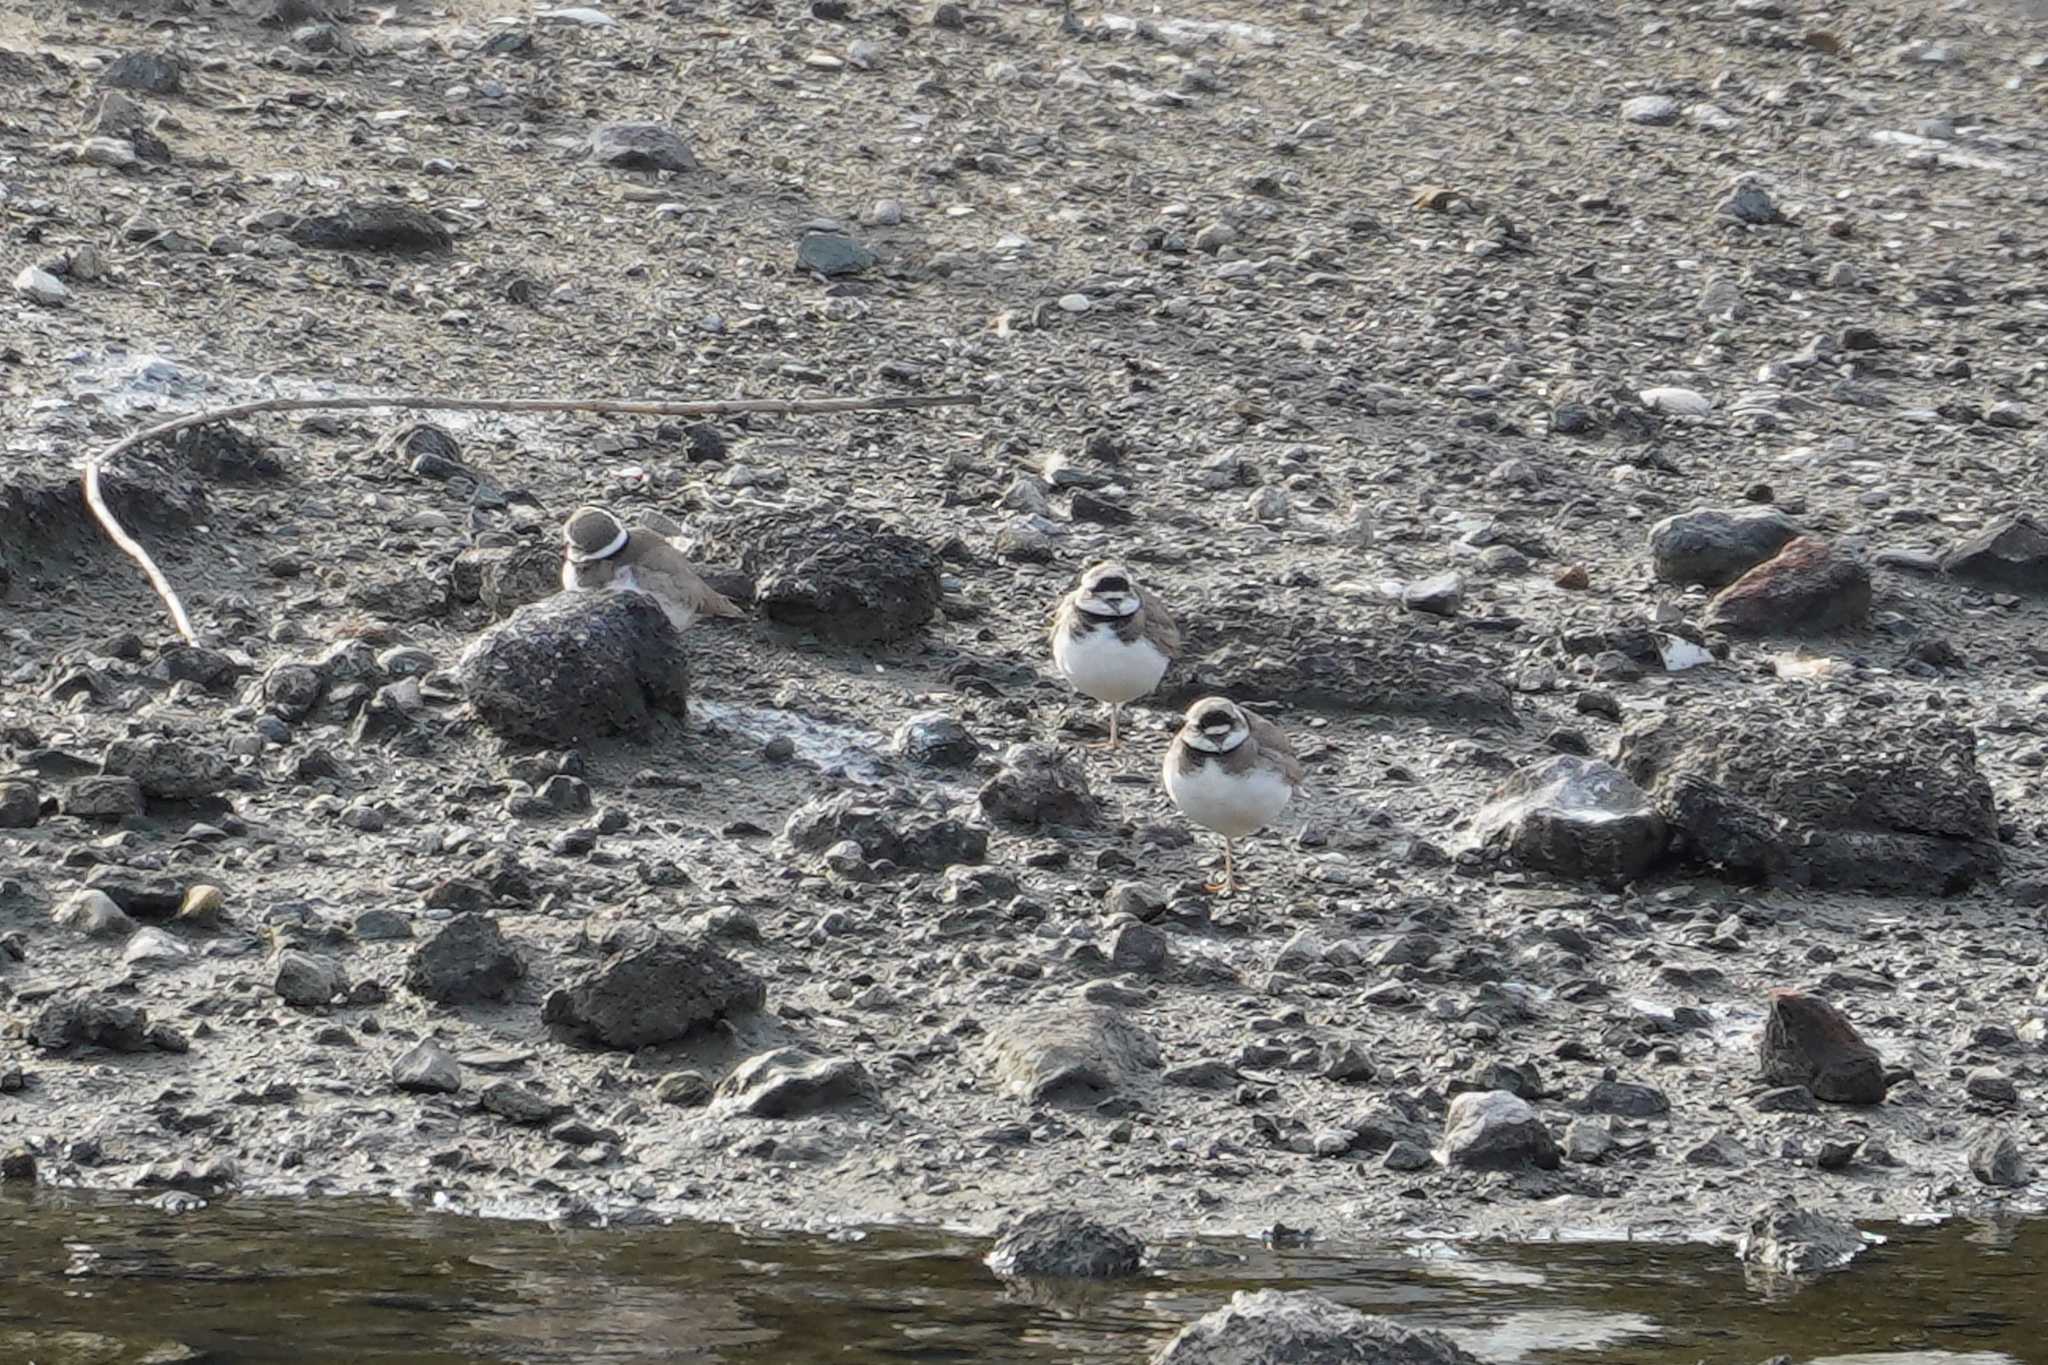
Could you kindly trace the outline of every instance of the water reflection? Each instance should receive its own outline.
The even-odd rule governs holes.
[[[1891,1242],[1785,1300],[1752,1294],[1727,1248],[1566,1241],[1513,1249],[1454,1245],[1274,1248],[1245,1244],[1161,1248],[1167,1268],[1123,1285],[1063,1287],[1001,1285],[979,1263],[985,1245],[959,1236],[878,1228],[833,1239],[752,1235],[717,1227],[558,1229],[534,1223],[484,1222],[361,1202],[229,1201],[183,1215],[114,1197],[50,1191],[0,1197],[0,1257],[11,1283],[0,1299],[0,1360],[57,1365],[245,1365],[277,1361],[624,1365],[628,1362],[1140,1362],[1180,1325],[1247,1287],[1313,1288],[1358,1307],[1443,1331],[1497,1365],[1694,1365],[1702,1359],[1750,1365],[1779,1352],[1811,1365],[2020,1365],[2035,1348],[2048,1222],[1889,1229]]]

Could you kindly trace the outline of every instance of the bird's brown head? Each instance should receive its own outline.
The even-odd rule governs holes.
[[[564,537],[567,557],[574,562],[588,562],[608,558],[624,549],[629,538],[626,528],[613,513],[599,507],[585,506],[575,510],[565,522]]]

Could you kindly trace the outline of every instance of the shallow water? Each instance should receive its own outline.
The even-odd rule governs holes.
[[[940,1233],[878,1229],[835,1239],[757,1235],[705,1225],[563,1230],[542,1224],[466,1219],[362,1201],[225,1201],[184,1214],[116,1196],[49,1190],[0,1197],[0,1360],[69,1365],[157,1362],[407,1362],[412,1365],[668,1362],[1141,1362],[1178,1327],[1244,1287],[1313,1288],[1358,1307],[1445,1331],[1490,1362],[1574,1365],[1752,1365],[1779,1351],[1812,1365],[2025,1365],[2043,1360],[2048,1222],[1883,1229],[1890,1239],[1848,1269],[1797,1290],[1748,1282],[1726,1247],[1570,1241],[1525,1247],[1462,1247],[1439,1243],[1273,1249],[1235,1242],[1156,1248],[1175,1266],[1123,1284],[1056,1293],[1004,1287],[979,1263],[986,1243]]]

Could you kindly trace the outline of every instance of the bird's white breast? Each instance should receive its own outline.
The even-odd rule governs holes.
[[[1053,654],[1056,666],[1078,691],[1099,701],[1119,704],[1133,701],[1152,691],[1162,679],[1169,662],[1165,654],[1145,638],[1126,644],[1111,628],[1097,627],[1078,635],[1069,630],[1061,630],[1055,638]]]
[[[1220,764],[1204,762],[1186,771],[1170,751],[1163,778],[1169,797],[1190,821],[1230,838],[1246,837],[1276,819],[1293,797],[1293,789],[1283,776],[1272,769],[1260,765],[1241,775],[1227,772]]]

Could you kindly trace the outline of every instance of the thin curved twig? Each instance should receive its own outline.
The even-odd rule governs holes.
[[[940,394],[809,400],[742,399],[685,401],[560,398],[473,399],[430,395],[370,395],[339,397],[270,398],[187,414],[125,436],[87,459],[84,468],[84,493],[90,512],[111,541],[141,567],[167,609],[180,635],[189,645],[199,643],[181,599],[150,555],[121,525],[105,501],[101,486],[101,469],[109,461],[135,447],[197,427],[270,412],[379,409],[528,413],[573,412],[613,415],[704,417],[741,414],[802,415],[979,405],[979,396],[970,394]]]

